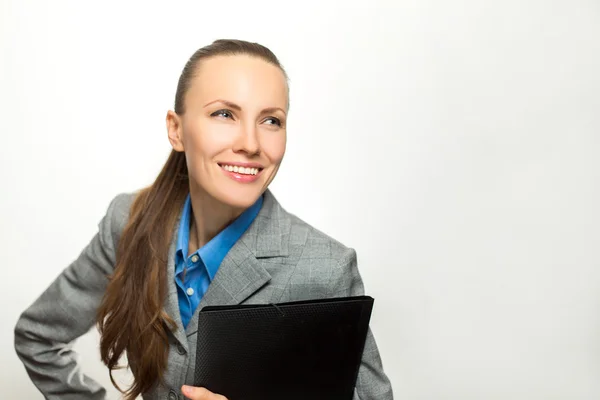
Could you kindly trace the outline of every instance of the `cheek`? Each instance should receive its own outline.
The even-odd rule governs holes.
[[[186,134],[187,139],[185,144],[186,156],[195,163],[211,159],[222,152],[230,146],[229,140],[230,142],[231,133],[224,131],[223,127],[215,126],[211,126],[208,124],[205,126],[200,126]]]
[[[285,152],[286,146],[286,137],[285,133],[281,134],[270,135],[266,137],[262,144],[262,148],[265,153],[271,162],[275,164],[279,163],[283,158]]]

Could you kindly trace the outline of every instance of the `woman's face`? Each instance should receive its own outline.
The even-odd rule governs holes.
[[[277,173],[286,149],[286,120],[288,104],[288,92],[286,78],[279,68],[259,58],[242,55],[230,56],[218,56],[201,61],[184,100],[185,112],[181,117],[170,111],[167,118],[170,140],[175,150],[185,152],[192,191],[199,190],[224,204],[243,209],[251,206],[266,189]]]

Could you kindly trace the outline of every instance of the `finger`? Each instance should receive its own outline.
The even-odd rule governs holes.
[[[183,394],[191,400],[228,400],[224,396],[213,393],[206,388],[189,386],[185,384],[182,388]]]

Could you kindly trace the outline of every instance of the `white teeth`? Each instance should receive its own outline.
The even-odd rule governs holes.
[[[233,172],[248,175],[257,175],[259,171],[257,168],[248,168],[235,166],[225,165],[221,165],[223,166],[221,167],[230,172]]]

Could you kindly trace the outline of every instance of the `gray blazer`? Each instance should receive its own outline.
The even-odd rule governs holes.
[[[218,305],[285,302],[299,300],[364,294],[364,287],[358,270],[355,251],[332,239],[283,209],[267,189],[262,209],[255,220],[226,256],[196,311],[207,305]],[[115,251],[120,235],[126,224],[134,194],[119,194],[113,199],[106,214],[99,224],[99,231],[71,265],[66,268],[31,306],[22,313],[15,327],[15,348],[32,381],[47,399],[74,400],[92,399],[98,400],[107,398],[105,389],[81,372],[70,343],[93,328],[96,312],[107,283],[106,276],[112,272],[115,264]],[[144,399],[170,400],[185,399],[180,390],[182,384],[193,384],[197,327],[196,313],[185,330],[182,326],[174,277],[174,257],[177,233],[172,238],[167,267],[170,286],[164,309],[177,323],[177,329],[169,337],[168,369],[165,374],[166,385],[157,385],[154,390],[143,395]],[[373,334],[369,331],[353,400],[392,400],[393,396],[390,383],[384,372]]]

